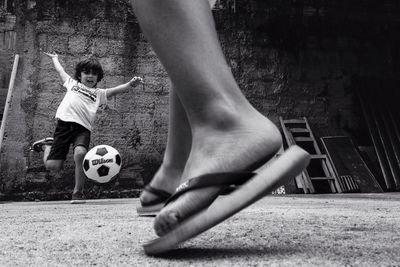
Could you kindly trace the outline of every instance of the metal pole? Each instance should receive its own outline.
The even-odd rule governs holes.
[[[5,104],[4,111],[1,123],[0,134],[0,151],[1,153],[2,144],[4,136],[6,121],[8,116],[8,112],[11,101],[12,93],[14,86],[17,71],[19,59],[19,55],[17,54],[16,53],[14,60],[13,67],[12,71],[6,100]]]

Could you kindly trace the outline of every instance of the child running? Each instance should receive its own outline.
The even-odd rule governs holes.
[[[55,68],[58,73],[67,92],[58,108],[55,116],[57,120],[57,125],[53,136],[34,142],[31,148],[37,152],[44,152],[43,159],[45,166],[47,170],[57,172],[61,170],[72,143],[73,146],[73,154],[75,166],[75,184],[72,195],[72,204],[85,203],[84,189],[85,177],[82,166],[83,159],[89,149],[90,137],[97,111],[99,107],[107,104],[107,100],[116,95],[127,91],[143,83],[143,78],[135,76],[128,82],[112,88],[104,89],[97,88],[97,84],[102,80],[104,73],[101,65],[97,60],[92,58],[83,60],[76,65],[74,78],[67,74],[59,61],[57,53],[52,53],[42,52],[51,58]]]

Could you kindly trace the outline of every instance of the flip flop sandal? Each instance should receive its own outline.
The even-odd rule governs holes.
[[[149,192],[157,197],[153,200],[146,203],[142,203],[142,206],[137,208],[137,212],[139,216],[156,216],[162,208],[172,201],[176,199],[181,195],[186,192],[190,190],[213,186],[220,186],[220,191],[217,195],[228,194],[237,189],[241,185],[249,179],[253,175],[250,173],[241,173],[239,172],[234,174],[230,173],[218,173],[207,175],[205,175],[191,179],[186,182],[178,187],[173,195],[165,191],[157,189],[148,185],[143,189]]]
[[[213,173],[207,174],[192,178],[187,181],[179,186],[171,197],[166,200],[164,206],[166,206],[177,199],[188,191],[192,191],[198,189],[209,187],[219,187],[219,190],[216,194],[214,198],[210,200],[210,202],[214,201],[218,196],[222,195],[226,195],[231,193],[236,190],[256,174],[252,172],[222,172],[220,173]],[[199,207],[195,212],[209,206],[209,201],[208,203],[204,203],[203,207]],[[190,217],[193,214],[188,214],[184,217]]]
[[[239,188],[228,195],[217,199],[207,208],[201,210],[183,221],[174,229],[168,233],[143,245],[146,255],[155,255],[164,253],[175,248],[182,243],[200,234],[216,225],[252,204],[285,183],[287,180],[292,179],[304,170],[308,164],[311,156],[301,148],[295,145],[291,147],[281,155],[270,163],[268,162],[268,166],[264,168],[260,168],[258,173],[233,173],[232,177],[243,175],[245,177],[252,177],[248,181]],[[179,187],[177,193],[180,195],[190,190],[189,186],[193,178]],[[171,201],[177,197],[179,196],[172,196]],[[224,172],[221,176],[228,175]],[[210,174],[212,176],[219,174]]]
[[[156,216],[165,204],[167,200],[171,197],[171,194],[163,190],[157,189],[147,184],[143,191],[146,191],[154,195],[155,199],[151,201],[147,202],[143,202],[141,203],[141,207],[137,207],[137,214],[140,216]]]

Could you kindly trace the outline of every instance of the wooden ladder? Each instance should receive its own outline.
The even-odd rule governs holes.
[[[293,119],[285,120],[280,116],[280,122],[286,142],[288,146],[297,145],[306,150],[311,156],[311,160],[309,166],[300,175],[296,177],[296,183],[299,188],[302,188],[305,194],[312,193],[318,193],[315,188],[316,183],[323,181],[327,181],[331,193],[340,193],[342,192],[334,170],[332,164],[326,154],[322,154],[317,142],[309,125],[308,121],[305,116],[301,119]],[[318,166],[322,171],[315,177],[315,166]]]

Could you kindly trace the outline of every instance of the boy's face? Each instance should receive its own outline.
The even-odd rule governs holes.
[[[92,72],[94,71],[82,71],[81,74],[81,83],[90,88],[94,88],[96,85],[98,81],[98,75],[94,73]]]

